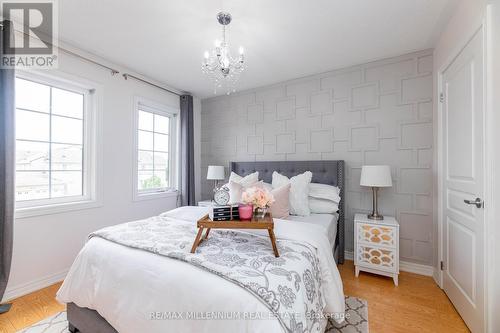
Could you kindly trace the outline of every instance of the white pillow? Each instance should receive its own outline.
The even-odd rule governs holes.
[[[309,205],[311,213],[322,214],[333,214],[337,212],[339,208],[338,209],[338,204],[332,201],[323,199],[319,199],[311,197],[309,197]]]
[[[272,184],[273,188],[278,188],[288,184],[289,182],[291,185],[289,198],[290,208],[290,215],[297,215],[306,216],[310,215],[310,211],[308,201],[309,187],[312,177],[312,173],[309,171],[307,171],[302,174],[289,178],[274,171],[272,177]]]
[[[244,186],[240,183],[230,180],[228,184],[223,185],[228,188],[230,197],[228,204],[229,205],[239,204],[241,201],[242,195],[244,191],[248,188],[253,187],[259,187],[263,189],[264,185],[263,181],[258,181],[254,183],[249,186]]]
[[[316,183],[311,183],[309,187],[309,197],[311,197],[319,199],[323,199],[332,201],[337,204],[340,203],[341,199],[339,193],[340,195],[340,189],[337,187],[329,185]]]
[[[273,188],[274,187],[270,184],[263,181],[261,181],[264,189],[269,191],[272,192]]]
[[[241,184],[244,187],[250,187],[254,185],[255,183],[259,181],[258,176],[259,176],[259,172],[257,171],[244,177],[241,176],[233,172],[231,172],[229,179],[229,181],[233,181],[233,182]]]
[[[241,202],[242,192],[243,194],[244,188],[241,184],[240,184],[231,180],[230,180],[228,184],[224,185],[229,189],[229,192],[230,198],[228,204],[231,205],[237,204]]]

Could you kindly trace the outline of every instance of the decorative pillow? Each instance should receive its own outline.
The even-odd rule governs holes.
[[[341,199],[339,195],[341,190],[337,187],[329,185],[316,183],[311,183],[309,186],[309,197],[311,197],[319,199],[323,199],[332,201],[336,203],[340,203]]]
[[[299,215],[306,216],[310,215],[310,211],[308,201],[309,187],[312,177],[312,173],[309,171],[307,171],[302,174],[289,178],[274,171],[272,177],[272,184],[273,188],[278,188],[290,183],[291,185],[289,198],[290,210],[290,215]]]
[[[242,194],[244,190],[244,187],[239,183],[230,180],[228,184],[224,185],[229,189],[229,193],[230,197],[228,204],[231,205],[239,203],[241,200]]]
[[[270,212],[274,218],[282,219],[286,219],[289,215],[289,200],[290,190],[291,184],[287,184],[281,187],[270,190],[275,200],[270,208]]]
[[[263,181],[261,181],[263,188],[269,191],[270,192],[272,192],[273,188],[272,185]]]
[[[248,187],[252,186],[257,182],[259,181],[258,176],[259,176],[259,172],[258,171],[244,177],[240,176],[237,174],[233,172],[231,172],[229,179],[229,181],[232,181],[240,184],[244,187]]]
[[[263,181],[259,181],[254,183],[249,186],[244,186],[240,183],[231,180],[225,185],[229,190],[230,198],[228,204],[231,205],[237,204],[241,202],[242,195],[245,190],[246,189],[252,187],[264,188],[264,184]]]
[[[309,197],[309,205],[311,213],[322,214],[333,214],[337,212],[339,208],[338,209],[338,204],[332,201],[323,199],[319,199],[311,197]]]

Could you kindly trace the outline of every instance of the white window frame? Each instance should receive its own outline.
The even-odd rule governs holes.
[[[179,184],[178,177],[178,157],[179,153],[178,144],[179,140],[178,136],[179,132],[180,119],[179,114],[180,110],[169,106],[152,101],[142,97],[135,97],[134,102],[133,115],[134,123],[133,121],[134,150],[133,154],[134,158],[133,169],[133,200],[138,201],[178,196],[178,188]],[[139,190],[138,185],[138,151],[139,111],[144,111],[168,117],[170,118],[169,125],[169,150],[168,155],[169,181],[170,187],[159,189],[143,190]]]
[[[16,78],[23,79],[82,94],[84,95],[83,134],[83,196],[72,196],[57,198],[43,199],[20,201],[16,201],[16,205],[15,218],[22,218],[43,215],[47,215],[76,210],[98,207],[102,205],[100,180],[102,175],[102,168],[97,163],[101,155],[101,151],[97,144],[98,141],[101,137],[101,123],[100,114],[101,104],[100,91],[102,90],[101,86],[95,83],[57,71],[51,71],[51,74],[47,74],[40,71],[24,71],[16,70]]]

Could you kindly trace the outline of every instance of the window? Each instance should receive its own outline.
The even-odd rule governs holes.
[[[15,185],[16,205],[18,209],[36,208],[91,200],[91,174],[90,135],[88,119],[90,115],[88,111],[91,91],[69,83],[26,74],[16,77],[16,181]]]
[[[136,113],[137,124],[136,133],[137,142],[136,149],[137,153],[136,166],[136,189],[135,194],[137,199],[142,195],[150,196],[153,194],[159,194],[171,192],[175,190],[176,184],[175,177],[176,145],[177,111],[142,100],[137,102]]]

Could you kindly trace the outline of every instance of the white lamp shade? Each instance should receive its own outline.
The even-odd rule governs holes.
[[[375,165],[373,166],[364,166],[362,167],[360,183],[361,186],[374,187],[392,187],[392,182],[390,166],[386,165]]]
[[[224,180],[225,178],[224,166],[208,166],[207,179],[208,180]]]

